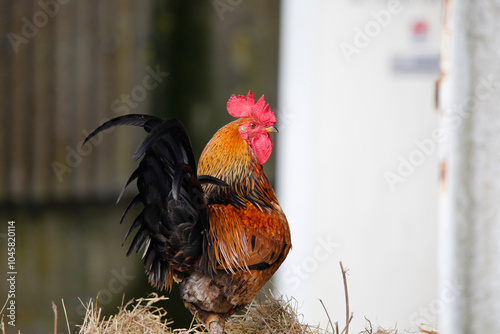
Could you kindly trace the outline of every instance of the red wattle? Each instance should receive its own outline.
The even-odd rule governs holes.
[[[271,154],[273,146],[273,143],[269,134],[265,133],[260,135],[256,136],[250,140],[250,145],[254,152],[260,165],[263,165],[269,158]]]

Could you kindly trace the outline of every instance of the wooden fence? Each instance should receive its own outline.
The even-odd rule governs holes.
[[[230,119],[223,108],[231,93],[246,94],[250,88],[256,94],[266,94],[266,99],[276,112],[277,45],[279,2],[257,1],[230,2],[230,7],[218,6],[219,2],[196,1],[132,0],[109,1],[89,0],[28,0],[0,1],[0,204],[64,202],[70,200],[82,201],[115,195],[133,168],[128,162],[138,143],[139,130],[118,130],[104,140],[100,136],[85,146],[80,145],[85,136],[106,119],[128,113],[151,113],[151,106],[162,116],[177,117],[184,121],[190,132],[196,154],[200,153],[209,136]]]
[[[130,112],[145,112],[151,90],[159,86],[164,76],[155,75],[156,65],[148,63],[148,39],[150,27],[151,1],[47,0],[0,1],[0,31],[2,39],[0,54],[0,202],[44,202],[78,197],[84,198],[114,191],[130,171],[130,165],[124,166],[123,161],[129,161],[133,149],[130,143],[134,132],[118,131],[101,145],[102,137],[83,147],[81,143],[86,134],[106,119]]]

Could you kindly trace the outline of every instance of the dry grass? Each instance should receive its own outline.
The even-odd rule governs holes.
[[[340,331],[338,322],[333,323],[325,307],[325,312],[329,319],[327,330],[302,323],[302,316],[298,312],[297,302],[293,299],[276,298],[272,293],[268,293],[262,300],[256,300],[247,306],[242,314],[232,316],[226,323],[226,333],[230,334],[259,333],[272,334],[277,333],[300,334],[348,334],[350,325],[353,315],[349,308],[349,299],[347,286],[346,271],[340,263],[344,283],[346,311],[345,318],[345,327]],[[98,300],[91,301],[85,305],[86,313],[83,323],[80,327],[79,334],[129,334],[144,333],[191,334],[206,333],[202,325],[193,325],[188,329],[179,329],[173,330],[169,327],[172,323],[167,320],[167,312],[154,304],[158,302],[169,298],[153,294],[149,297],[130,301],[120,307],[118,313],[107,318],[101,316],[101,309],[97,306]],[[402,332],[395,329],[384,329],[380,327],[374,329],[371,322],[366,318],[366,329],[358,334],[411,334],[407,331]],[[53,303],[54,319],[54,333],[57,333],[58,314],[57,307]],[[5,332],[3,308],[0,312],[0,331],[5,334]],[[437,334],[437,330],[420,328],[418,334]],[[67,332],[71,333],[64,303],[62,303],[65,319],[68,325]]]
[[[312,334],[319,333],[325,333],[325,331],[313,326],[303,324],[301,320],[302,316],[297,311],[297,305],[296,301],[292,299],[284,300],[282,297],[277,299],[269,292],[263,301],[254,301],[246,308],[244,314],[232,316],[228,321],[226,327],[226,331],[232,334],[255,333],[284,333],[297,334],[308,333]]]
[[[118,314],[107,319],[101,319],[100,311],[92,302],[87,305],[87,313],[79,333],[84,334],[121,334],[142,333],[193,334],[206,333],[202,325],[192,325],[190,329],[179,329],[173,330],[168,326],[172,323],[166,321],[167,312],[162,308],[156,307],[154,303],[168,298],[152,294],[151,298],[144,298],[129,301],[126,305],[120,308]],[[225,331],[229,334],[257,334],[261,333],[270,334],[278,333],[299,334],[343,334],[348,333],[348,325],[341,331],[336,328],[331,331],[302,323],[302,317],[297,310],[297,301],[290,299],[276,298],[269,292],[262,300],[256,300],[247,306],[244,313],[232,316],[227,322]],[[367,319],[366,329],[358,334],[411,334],[407,331],[400,331],[396,329],[373,328],[371,322]],[[419,334],[437,334],[436,330],[428,330],[421,328]]]
[[[117,314],[106,319],[101,318],[101,309],[96,306],[97,302],[90,301],[86,306],[86,314],[82,325],[79,332],[80,334],[91,333],[99,334],[138,333],[170,333],[169,324],[165,319],[166,311],[162,308],[153,305],[157,302],[168,298],[156,295],[153,295],[148,298],[142,298],[135,301],[131,300],[120,308]]]
[[[206,333],[202,325],[192,325],[190,329],[179,329],[173,330],[169,327],[172,322],[167,321],[167,312],[154,304],[168,298],[154,294],[147,298],[132,300],[120,307],[117,314],[105,319],[101,314],[101,309],[97,307],[97,301],[92,301],[86,304],[86,315],[83,323],[80,327],[79,334],[118,334],[155,333],[178,334],[193,334]],[[340,332],[337,327],[331,331],[308,325],[302,323],[302,317],[297,310],[297,302],[292,299],[275,298],[270,292],[261,300],[256,300],[249,305],[242,314],[231,316],[226,325],[227,334],[260,333],[272,334],[277,333],[302,334],[344,334],[348,332],[348,325]],[[399,331],[395,329],[374,328],[369,320],[366,320],[367,324],[366,329],[359,334],[411,334],[407,331]],[[419,334],[437,334],[437,330],[420,328]],[[0,314],[0,332],[5,334],[5,326],[3,322],[3,315]],[[57,309],[54,304],[55,324],[57,324]],[[65,332],[70,333],[69,324],[67,329],[61,329]],[[55,325],[54,333],[60,332]],[[69,323],[67,317],[65,323]]]
[[[190,334],[205,333],[202,325],[194,325],[189,329],[179,329],[173,330],[168,326],[172,323],[166,320],[167,313],[164,309],[154,306],[156,302],[167,299],[166,297],[153,295],[148,298],[143,298],[136,300],[132,300],[120,308],[117,314],[107,319],[101,318],[101,310],[96,306],[96,302],[89,302],[86,306],[86,315],[80,329],[79,334],[107,334],[152,333],[163,333]],[[232,316],[226,324],[226,332],[231,334],[260,333],[318,334],[326,332],[318,328],[302,324],[297,311],[296,302],[292,300],[277,299],[272,294],[268,294],[263,301],[254,301],[246,308],[244,314]]]

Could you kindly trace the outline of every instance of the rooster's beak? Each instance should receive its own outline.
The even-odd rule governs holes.
[[[279,132],[277,128],[274,126],[272,126],[265,129],[265,131],[269,133],[270,132],[278,133]]]

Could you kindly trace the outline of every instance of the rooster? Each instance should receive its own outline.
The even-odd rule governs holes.
[[[238,119],[222,127],[207,144],[196,166],[189,137],[182,123],[175,119],[165,121],[153,116],[132,114],[114,118],[100,126],[87,137],[85,142],[103,130],[120,125],[141,126],[149,133],[133,156],[134,161],[142,158],[137,169],[133,172],[124,189],[135,180],[139,192],[124,211],[120,224],[131,207],[142,202],[143,208],[125,235],[125,240],[133,230],[139,228],[129,247],[127,256],[144,248],[144,266],[150,282],[156,289],[171,289],[174,280],[179,284],[181,297],[185,305],[193,314],[212,333],[223,333],[226,319],[246,306],[281,265],[290,250],[291,241],[288,223],[262,167],[271,155],[273,144],[269,133],[278,131],[275,126],[276,118],[262,96],[256,103],[250,90],[246,97],[232,95],[227,103],[227,112]]]

